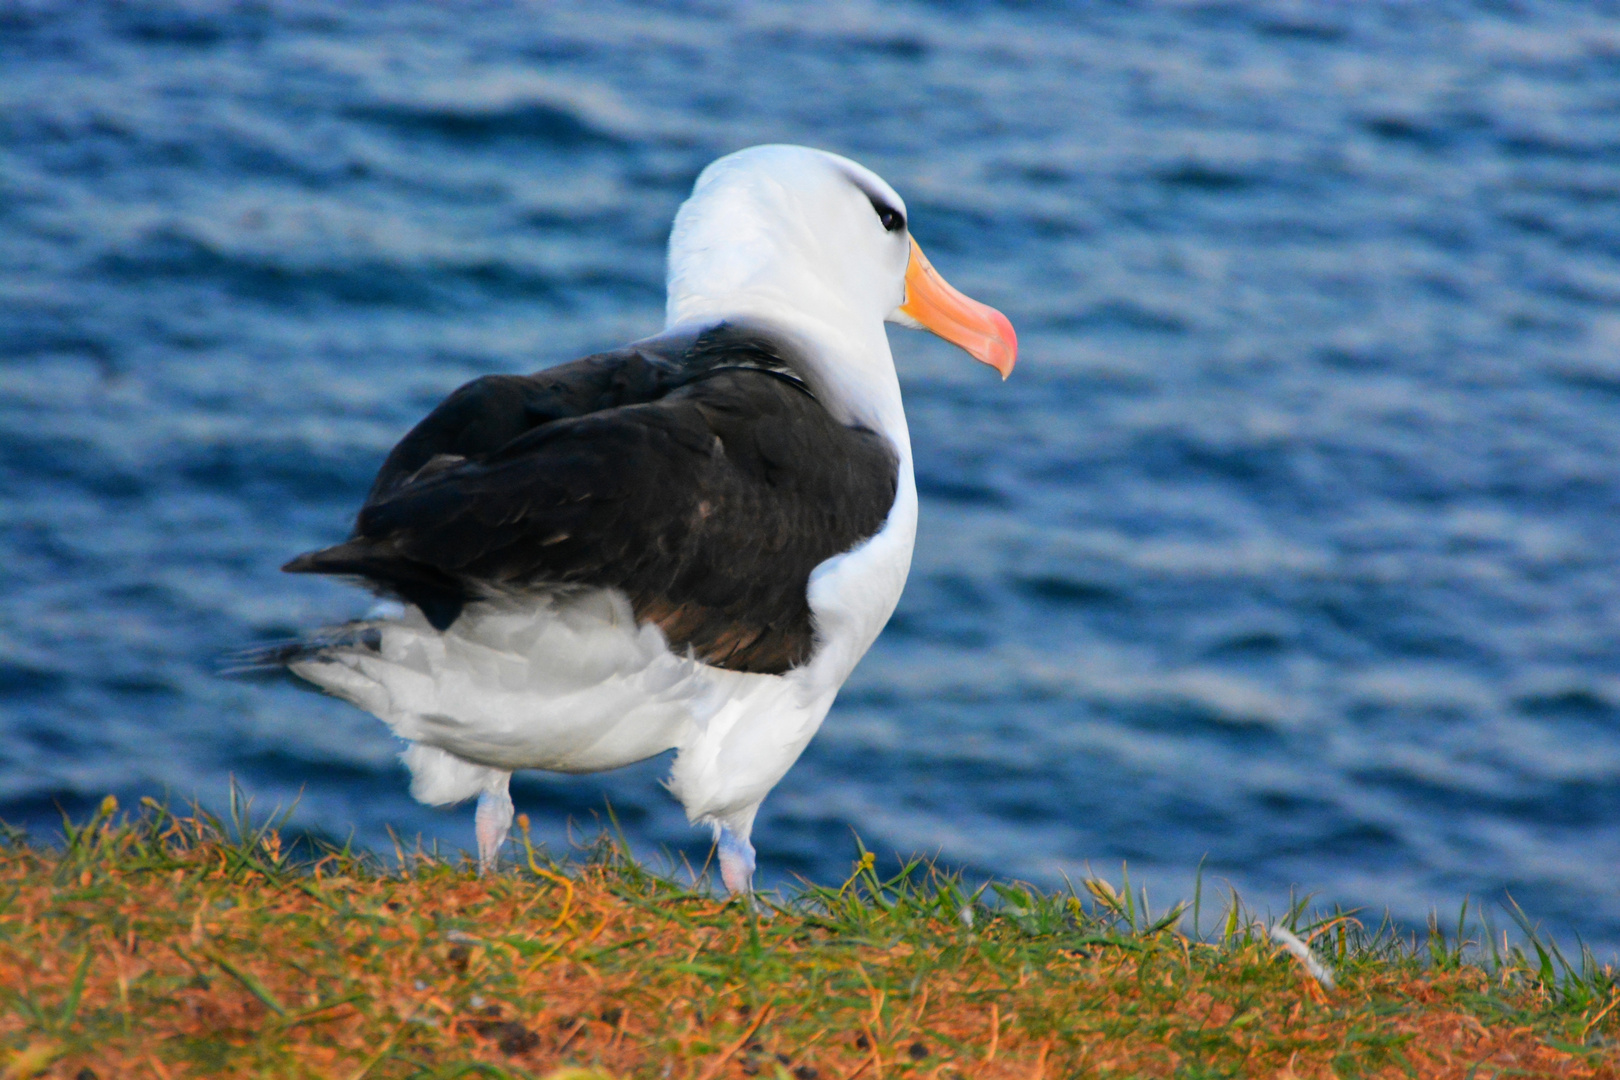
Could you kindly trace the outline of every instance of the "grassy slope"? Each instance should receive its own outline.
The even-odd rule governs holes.
[[[1074,897],[1003,886],[972,903],[956,881],[920,864],[883,883],[865,857],[842,889],[812,889],[758,914],[642,870],[607,842],[567,868],[527,852],[520,869],[480,881],[463,865],[409,856],[394,871],[344,852],[295,866],[282,857],[276,833],[148,807],[137,819],[116,818],[110,799],[93,822],[71,829],[66,849],[0,845],[0,1077],[368,1077],[545,1076],[572,1064],[617,1077],[785,1077],[1354,1076],[1620,1076],[1620,981],[1589,962],[1572,970],[1532,938],[1529,949],[1470,963],[1455,936],[1432,933],[1427,944],[1360,930],[1352,919],[1293,920],[1337,970],[1338,987],[1327,991],[1236,905],[1224,912],[1214,943],[1188,939],[1173,912],[1151,922],[1130,899],[1098,880]]]

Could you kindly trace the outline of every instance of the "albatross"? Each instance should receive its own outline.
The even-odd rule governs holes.
[[[724,884],[733,895],[749,892],[756,860],[750,834],[761,803],[813,738],[845,681],[894,611],[910,569],[918,512],[910,439],[885,322],[932,331],[1007,377],[1016,361],[1016,337],[1007,317],[948,286],[911,237],[905,203],[881,177],[847,158],[809,148],[773,144],[739,151],[709,164],[676,216],[668,248],[666,329],[655,336],[528,375],[487,375],[457,389],[404,437],[383,462],[347,541],[293,558],[286,571],[352,577],[391,600],[366,619],[322,632],[277,656],[295,675],[375,715],[408,744],[402,755],[418,801],[441,806],[475,798],[479,870],[493,869],[513,818],[508,779],[517,768],[579,773],[609,770],[675,750],[668,786],[694,824],[712,827]]]

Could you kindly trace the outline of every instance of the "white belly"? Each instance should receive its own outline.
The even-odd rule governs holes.
[[[623,596],[605,589],[528,601],[522,608],[491,603],[472,605],[448,632],[435,632],[415,608],[406,608],[400,617],[363,624],[378,635],[376,649],[348,645],[293,664],[294,673],[380,717],[399,737],[446,751],[469,762],[506,770],[536,768],[567,772],[588,772],[617,768],[677,747],[692,720],[690,703],[705,690],[705,666],[671,652],[656,627],[638,627]]]
[[[916,496],[908,461],[903,461],[897,502],[883,530],[856,549],[821,564],[810,578],[809,597],[816,628],[816,649],[810,663],[779,676],[721,670],[672,651],[656,625],[638,626],[626,599],[615,590],[595,589],[509,602],[491,601],[470,605],[447,632],[434,631],[415,608],[360,624],[353,644],[335,645],[290,665],[297,675],[381,718],[399,736],[414,744],[404,754],[416,797],[433,805],[459,801],[483,791],[493,774],[528,768],[567,772],[603,772],[677,748],[670,786],[694,821],[707,820],[746,830],[760,801],[788,770],[816,732],[842,683],[880,631],[898,600],[909,566],[916,521]]]

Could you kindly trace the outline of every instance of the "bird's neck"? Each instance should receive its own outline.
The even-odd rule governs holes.
[[[687,293],[679,304],[672,293],[666,330],[695,329],[725,321],[744,322],[777,336],[807,367],[806,377],[818,399],[841,423],[864,426],[888,437],[909,469],[911,452],[900,387],[883,322],[877,320],[845,317],[833,319],[787,304],[770,290],[737,292],[717,300]]]

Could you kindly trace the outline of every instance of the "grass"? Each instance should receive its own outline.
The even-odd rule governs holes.
[[[842,886],[814,887],[752,909],[640,866],[608,838],[561,864],[518,838],[518,866],[480,880],[466,862],[401,851],[392,863],[342,849],[290,856],[272,823],[253,824],[239,802],[225,822],[196,809],[182,817],[147,799],[136,815],[121,815],[110,797],[90,822],[66,825],[66,844],[42,848],[12,833],[0,848],[0,1078],[268,1077],[381,1078],[529,1077],[819,1080],[896,1077],[1620,1077],[1620,976],[1584,951],[1571,960],[1522,920],[1516,945],[1465,906],[1454,926],[1415,936],[1296,906],[1280,921],[1327,971],[1320,980],[1233,894],[1213,914],[1202,900],[1151,913],[1141,892],[1095,878],[1056,895],[1011,882],[969,891],[960,879],[918,860],[885,879],[865,851]]]

